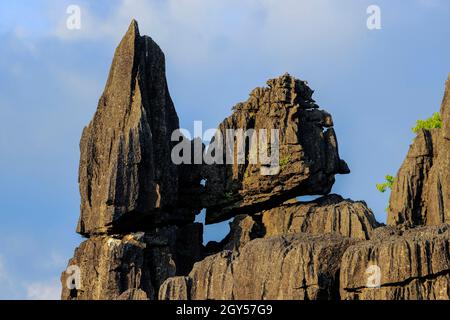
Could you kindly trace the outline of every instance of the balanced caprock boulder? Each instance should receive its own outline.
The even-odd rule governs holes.
[[[246,102],[238,104],[233,108],[234,112],[219,125],[218,135],[213,138],[210,147],[216,161],[209,165],[204,166],[205,190],[202,203],[206,210],[206,224],[226,220],[239,213],[247,214],[276,206],[289,199],[303,195],[320,195],[329,193],[335,180],[334,175],[341,173],[349,173],[348,165],[339,157],[337,141],[331,115],[327,112],[319,109],[312,97],[313,92],[306,82],[286,74],[267,81],[267,87],[255,88]],[[242,139],[237,130],[248,134]],[[229,135],[234,129],[236,134],[235,139]],[[219,137],[223,148],[217,148]],[[234,159],[234,163],[230,163],[229,159]]]

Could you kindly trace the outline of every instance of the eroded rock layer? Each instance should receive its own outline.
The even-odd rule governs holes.
[[[74,257],[69,261],[68,273],[63,272],[61,279],[63,284],[62,299],[92,300],[131,299],[156,299],[159,287],[167,278],[182,274],[187,274],[192,268],[193,263],[201,259],[202,249],[202,224],[191,224],[183,227],[174,226],[159,228],[147,233],[142,232],[123,235],[111,235],[93,236],[82,243],[75,251]],[[74,276],[80,276],[76,281]],[[76,270],[69,266],[75,266]]]
[[[399,230],[390,233],[382,232],[372,240],[358,243],[348,248],[342,258],[340,274],[340,293],[342,299],[380,300],[437,299],[450,299],[450,226],[445,224],[440,226],[420,227],[404,231]]]
[[[372,212],[364,202],[345,199],[338,195],[332,194],[307,202],[303,202],[292,199],[275,208],[251,215],[237,215],[230,224],[230,231],[226,238],[220,243],[208,243],[207,248],[211,252],[222,250],[238,250],[253,239],[292,234],[306,233],[318,235],[328,233],[332,233],[350,238],[363,240],[370,239],[374,229],[380,226]]]
[[[181,277],[169,278],[161,287],[159,294],[159,299],[191,299],[195,300],[216,299],[258,300],[263,299],[338,299],[338,274],[340,259],[347,247],[355,241],[336,235],[319,235],[297,234],[254,240],[246,244],[238,254],[226,250],[208,257],[195,265],[188,277]]]

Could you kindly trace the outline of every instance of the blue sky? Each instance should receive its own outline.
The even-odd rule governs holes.
[[[0,299],[20,299],[57,298],[59,294],[59,276],[81,238],[74,233],[79,211],[77,176],[79,153],[78,144],[82,129],[91,119],[104,86],[115,47],[133,17],[139,21],[141,33],[154,37],[166,54],[168,84],[183,127],[192,130],[194,120],[202,120],[204,128],[213,128],[227,116],[235,103],[246,100],[251,89],[287,71],[293,75],[309,82],[319,105],[333,115],[341,154],[352,170],[351,175],[338,176],[333,192],[355,200],[365,200],[380,221],[384,221],[388,194],[379,194],[374,187],[388,173],[396,173],[414,136],[410,129],[417,119],[426,118],[439,109],[445,81],[450,70],[450,2],[442,0],[378,1],[323,0],[317,1],[274,0],[220,1],[197,0],[143,1],[135,0],[97,1],[13,1],[0,0],[0,7],[0,194]],[[71,3],[81,7],[81,30],[66,29],[66,8]],[[366,8],[373,3],[381,8],[381,30],[368,30]],[[206,239],[220,239],[226,233],[227,225],[208,226]]]

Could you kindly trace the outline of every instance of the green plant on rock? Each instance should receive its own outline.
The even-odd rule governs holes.
[[[283,168],[287,165],[288,165],[291,159],[291,156],[289,155],[282,157],[279,162],[279,166],[282,168]]]
[[[418,133],[422,129],[426,129],[426,130],[442,128],[442,124],[443,125],[441,116],[439,112],[435,112],[432,116],[427,119],[423,120],[417,120],[415,125],[412,129],[413,133]],[[377,184],[376,185],[377,190],[382,193],[385,193],[388,189],[392,190],[393,185],[395,181],[395,177],[391,175],[385,175],[385,182]],[[388,208],[386,208],[386,212],[390,211],[388,206]]]
[[[393,182],[394,184],[395,178],[391,175],[386,175],[385,178],[386,181],[382,183],[378,184],[376,184],[376,188],[382,193],[386,192],[386,191],[388,188],[392,190]]]
[[[422,129],[426,129],[428,130],[438,128],[442,128],[442,121],[441,116],[439,112],[435,112],[431,117],[425,120],[417,120],[416,122],[416,126],[412,128],[413,133],[417,133]]]

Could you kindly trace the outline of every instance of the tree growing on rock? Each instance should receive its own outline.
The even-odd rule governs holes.
[[[416,122],[416,126],[412,128],[413,133],[418,133],[420,129],[424,129],[428,130],[438,128],[442,128],[442,120],[441,116],[439,112],[435,112],[432,116],[427,119],[423,120],[417,120]]]
[[[385,178],[385,182],[377,184],[376,185],[377,190],[381,192],[382,193],[387,192],[385,191],[389,188],[391,190],[392,190],[393,182],[394,184],[395,178],[391,175],[386,175]]]

